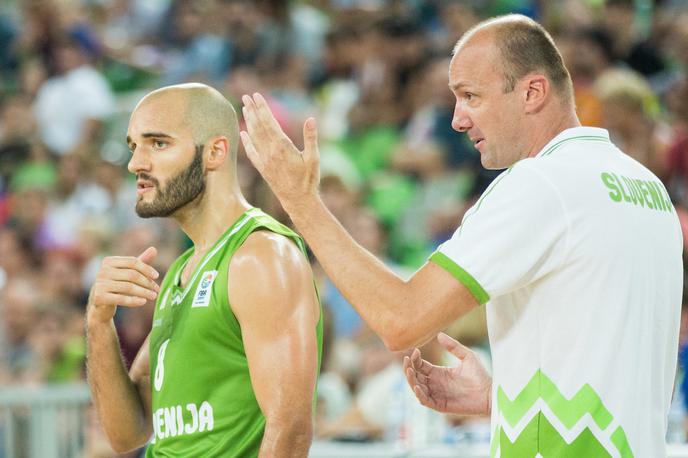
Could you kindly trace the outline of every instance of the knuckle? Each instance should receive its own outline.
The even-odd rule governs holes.
[[[96,275],[96,280],[99,280],[107,278],[111,271],[110,267],[106,265],[102,265],[100,269],[98,271]]]
[[[129,294],[133,294],[135,291],[135,285],[134,285],[130,283],[126,283],[123,289],[123,292]]]

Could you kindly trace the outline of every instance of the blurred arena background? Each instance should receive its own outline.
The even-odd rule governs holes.
[[[309,115],[319,118],[322,161],[322,194],[330,209],[361,244],[406,275],[420,266],[439,243],[450,236],[464,212],[497,174],[481,169],[478,155],[465,136],[450,129],[454,98],[447,87],[447,63],[458,36],[481,18],[514,11],[536,18],[552,33],[573,77],[579,114],[583,124],[609,128],[614,141],[665,181],[680,215],[687,240],[688,224],[688,0],[539,0],[3,0],[0,4],[0,458],[114,457],[100,430],[85,388],[83,314],[89,288],[103,255],[136,255],[152,244],[159,249],[156,268],[162,272],[189,242],[169,221],[138,219],[134,212],[135,186],[125,167],[130,155],[124,142],[129,113],[138,98],[154,87],[188,81],[203,81],[220,89],[238,107],[241,94],[262,91],[290,137],[300,140],[302,123]],[[400,366],[401,355],[388,352],[314,263],[327,315],[326,347],[320,383],[314,456],[488,456],[489,419],[446,417],[418,406],[404,382]],[[688,456],[682,444],[686,441],[684,362],[688,361],[688,330],[684,324],[681,335],[680,366],[667,436],[673,456]],[[131,362],[151,326],[152,306],[118,311],[116,323],[126,361]],[[249,201],[288,222],[272,194],[242,153],[239,158],[240,180]],[[448,331],[489,358],[483,307]],[[449,362],[440,349],[431,344],[422,350],[435,362]]]

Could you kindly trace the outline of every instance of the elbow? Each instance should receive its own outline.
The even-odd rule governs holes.
[[[391,336],[382,339],[384,343],[388,350],[392,352],[396,352],[405,351],[415,346],[413,343],[409,343],[409,341],[400,337]]]
[[[110,445],[114,452],[118,454],[122,454],[136,450],[139,447],[129,442],[121,441],[117,441],[109,440]]]
[[[297,450],[308,450],[312,442],[314,433],[313,420],[310,414],[306,416],[296,415],[289,418],[282,417],[280,420],[276,419],[272,420],[268,418],[266,422],[264,437],[264,442],[268,437],[270,441],[275,441],[283,446],[288,445],[290,449]]]
[[[404,351],[412,348],[418,345],[421,340],[420,336],[415,336],[415,330],[418,328],[412,324],[400,326],[399,324],[390,323],[390,325],[386,326],[377,333],[389,351],[394,352]]]
[[[113,437],[108,434],[108,441],[110,445],[114,452],[118,454],[128,453],[136,450],[144,446],[147,442],[149,438],[137,438]]]

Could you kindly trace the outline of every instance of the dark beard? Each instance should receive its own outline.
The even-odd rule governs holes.
[[[162,217],[168,217],[195,199],[205,191],[205,180],[202,157],[203,145],[196,145],[196,150],[195,155],[190,165],[184,170],[170,179],[164,188],[160,188],[157,180],[143,172],[137,177],[151,182],[158,189],[156,198],[151,202],[147,203],[142,201],[137,202],[135,210],[138,216],[143,218]]]

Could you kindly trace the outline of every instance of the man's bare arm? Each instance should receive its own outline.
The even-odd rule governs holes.
[[[468,289],[450,274],[432,262],[427,263],[408,281],[402,280],[381,262],[355,242],[327,209],[318,195],[319,161],[315,120],[310,118],[304,126],[304,151],[298,151],[281,129],[261,96],[254,94],[254,98],[244,96],[244,113],[248,131],[240,133],[249,158],[266,180],[336,286],[391,350],[400,350],[424,343],[455,320],[476,306],[477,302]]]
[[[400,278],[388,267],[362,247],[348,234],[317,196],[310,199],[305,199],[289,211],[292,220],[309,244],[326,272],[340,291],[354,307],[390,350],[397,351],[424,344],[457,319],[477,306],[477,302],[468,289],[442,268],[432,262],[428,262],[407,281]]]
[[[317,376],[318,354],[316,328],[320,311],[308,261],[295,244],[283,236],[267,232],[258,232],[251,235],[233,257],[230,265],[228,290],[231,306],[240,323],[253,389],[260,407],[266,419],[265,431],[260,450],[260,457],[306,457],[311,443],[313,426],[313,399]]]
[[[152,278],[156,276],[153,269],[147,264],[155,254],[154,250],[148,249],[138,258],[106,258],[90,294],[86,321],[88,350],[87,357],[88,378],[94,404],[104,430],[112,447],[118,452],[129,451],[143,446],[151,436],[152,432],[149,374],[148,339],[144,343],[131,367],[128,375],[123,362],[115,327],[112,318],[117,305],[130,306],[140,306],[153,297],[152,292],[157,290]]]

